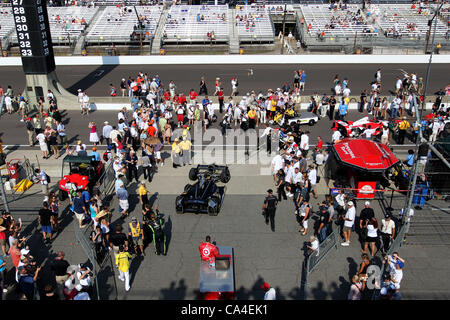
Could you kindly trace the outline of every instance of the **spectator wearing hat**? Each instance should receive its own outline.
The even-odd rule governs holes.
[[[362,242],[365,242],[365,238],[367,235],[367,228],[366,228],[368,221],[370,221],[375,215],[374,210],[370,207],[370,203],[369,201],[365,201],[364,206],[360,213],[359,220],[359,226],[360,238]]]
[[[102,160],[101,159],[100,155],[97,151],[97,147],[94,146],[92,149],[93,150],[89,153],[89,157],[93,158],[93,160],[98,162]]]
[[[266,224],[269,224],[270,219],[271,229],[273,233],[275,230],[275,222],[274,220],[276,211],[276,207],[278,202],[276,197],[273,194],[273,190],[268,188],[267,192],[268,194],[265,199],[264,202],[262,209],[263,215],[265,216],[265,220]]]
[[[391,284],[395,291],[395,292],[399,292],[400,286],[401,281],[403,277],[403,270],[405,262],[404,258],[399,257],[398,252],[395,252],[391,255],[387,255],[383,261],[383,265],[387,262],[389,266],[389,270],[388,271],[390,274]]]
[[[182,154],[182,151],[179,144],[179,139],[177,138],[175,138],[174,142],[172,145],[172,154],[173,168],[178,168],[176,167],[180,166],[180,158]]]
[[[354,225],[355,220],[356,212],[353,201],[349,201],[347,204],[347,210],[344,219],[344,223],[343,232],[345,240],[346,241],[340,244],[343,246],[349,246],[350,244],[350,239],[352,228]]]
[[[71,208],[72,211],[75,215],[79,223],[79,227],[81,228],[85,228],[87,226],[82,224],[85,217],[85,214],[87,214],[87,209],[86,209],[84,200],[82,198],[82,191],[77,189],[76,196],[72,199],[71,203],[72,207]]]
[[[105,121],[102,130],[102,135],[100,141],[102,144],[104,140],[105,142],[106,140],[106,144],[108,147],[111,143],[111,132],[113,129],[113,128],[109,123],[108,121]]]
[[[260,288],[265,292],[264,299],[265,300],[276,300],[276,290],[270,286],[267,282],[264,282],[262,286]]]
[[[85,264],[78,264],[79,270],[76,274],[77,280],[84,290],[89,291],[91,288],[92,282],[92,278],[93,274],[90,268]]]
[[[130,224],[129,222],[128,231],[128,236],[131,237],[134,248],[135,254],[138,254],[138,246],[140,250],[140,253],[144,256],[145,256],[144,247],[143,248],[144,233],[141,226],[136,217],[132,217]]]
[[[322,204],[320,207],[319,226],[317,232],[319,236],[320,242],[322,242],[326,239],[328,230],[328,227],[331,221],[331,217],[329,211],[328,212],[328,207]]]
[[[181,142],[179,144],[180,149],[181,147],[182,153],[182,158],[183,166],[192,164],[191,163],[191,150],[192,144],[190,140],[189,141],[187,137],[183,137]]]

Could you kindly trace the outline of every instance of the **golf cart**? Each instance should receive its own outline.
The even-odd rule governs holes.
[[[58,182],[59,190],[59,198],[62,202],[68,197],[68,193],[75,187],[77,190],[81,190],[87,187],[90,191],[97,182],[103,173],[103,165],[102,161],[95,161],[92,157],[86,156],[66,156],[63,160],[61,177],[63,178]]]

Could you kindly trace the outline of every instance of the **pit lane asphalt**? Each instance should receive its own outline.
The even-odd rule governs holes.
[[[191,88],[198,90],[201,75],[206,77],[208,92],[211,96],[214,92],[214,82],[216,77],[221,77],[225,95],[231,94],[231,77],[237,76],[239,80],[239,91],[241,95],[253,90],[257,92],[280,87],[288,80],[292,86],[294,69],[305,69],[307,75],[304,95],[311,95],[315,92],[329,94],[334,76],[338,74],[341,80],[348,77],[351,93],[358,96],[363,89],[368,89],[376,71],[380,67],[382,71],[383,94],[387,94],[394,88],[396,76],[403,76],[403,70],[410,73],[417,72],[419,77],[426,77],[427,64],[411,64],[407,65],[399,64],[352,64],[332,65],[315,64],[297,65],[293,64],[277,65],[266,64],[262,65],[218,65],[178,65],[174,66],[116,65],[86,66],[58,66],[56,70],[60,81],[65,88],[74,94],[78,89],[87,90],[91,97],[108,95],[110,82],[118,88],[121,78],[135,77],[139,71],[146,72],[151,76],[159,75],[166,87],[170,80],[174,80],[178,91],[187,93]],[[18,92],[23,91],[25,84],[25,78],[21,67],[0,67],[0,84],[5,88],[10,84]],[[429,84],[428,95],[433,93],[449,84],[448,72],[450,71],[450,64],[432,64]],[[289,57],[280,56],[281,59],[289,59]]]

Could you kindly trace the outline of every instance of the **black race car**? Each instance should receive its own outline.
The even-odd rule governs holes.
[[[229,168],[226,166],[220,166],[212,164],[214,165],[198,165],[197,168],[192,168],[189,172],[189,179],[197,182],[193,184],[187,184],[184,189],[184,192],[176,198],[176,212],[180,214],[185,212],[206,213],[212,216],[216,216],[219,212],[223,202],[226,186],[220,186],[216,183],[220,182],[224,184],[228,182],[231,178]]]

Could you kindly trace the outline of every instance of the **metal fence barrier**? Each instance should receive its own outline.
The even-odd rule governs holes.
[[[90,235],[93,230],[93,224],[91,223],[87,225],[84,229],[80,229],[77,222],[74,222],[75,235],[77,241],[88,258],[92,266],[92,271],[94,275],[92,279],[93,295],[90,299],[103,300],[110,298],[106,294],[109,289],[107,284],[103,281],[103,277],[110,278],[111,272],[114,284],[111,286],[115,295],[115,299],[117,299],[117,287],[114,274],[114,268],[110,251],[106,250],[102,256],[97,255],[95,244],[90,240]]]
[[[114,189],[114,185],[116,177],[115,176],[115,172],[113,168],[113,165],[112,160],[111,162],[107,164],[102,175],[99,180],[100,184],[100,191],[102,195],[107,196],[111,194]]]
[[[308,292],[309,276],[320,263],[330,252],[333,248],[337,251],[337,239],[336,232],[334,229],[325,239],[325,240],[320,243],[319,248],[319,255],[314,252],[308,255],[305,259],[303,264],[302,277],[302,284],[304,296],[304,300],[307,300],[308,296]]]

